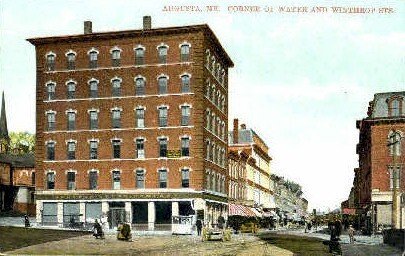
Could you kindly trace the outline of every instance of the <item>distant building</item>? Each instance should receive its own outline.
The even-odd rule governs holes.
[[[0,120],[0,211],[15,211],[31,215],[35,215],[34,189],[35,191],[35,171],[34,166],[35,162],[33,153],[23,154],[14,154],[10,152],[10,138],[8,133],[6,113],[5,106],[4,91],[2,95],[2,100]]]
[[[400,197],[405,187],[405,176],[404,172],[405,160],[405,143],[404,139],[405,133],[405,91],[397,92],[377,93],[369,104],[367,117],[361,120],[357,121],[356,126],[359,130],[359,142],[357,146],[356,151],[359,157],[359,168],[355,168],[355,175],[353,185],[353,192],[351,192],[349,201],[353,199],[356,213],[364,228],[375,231],[379,231],[383,226],[387,227],[393,225],[393,194],[394,187],[397,188],[397,203],[396,218],[397,228],[405,226],[405,219],[404,204],[400,202]],[[346,204],[350,205],[350,201]]]
[[[230,201],[241,205],[250,206],[254,211],[258,210],[262,213],[268,212],[275,207],[273,193],[270,186],[270,162],[272,159],[269,155],[268,151],[269,149],[265,142],[251,129],[247,129],[243,123],[239,128],[238,119],[234,119],[233,130],[229,132],[229,175],[230,179],[229,184],[229,195]]]
[[[216,224],[219,216],[227,217],[227,186],[228,182],[227,167],[228,69],[234,66],[232,61],[208,25],[200,25],[160,28],[152,28],[150,16],[145,16],[143,29],[97,33],[92,31],[91,22],[84,22],[84,34],[28,39],[36,48],[37,80],[36,158],[37,170],[37,220],[45,225],[62,225],[72,221],[91,221],[105,214],[111,227],[115,227],[118,222],[131,222],[138,229],[155,230],[169,228],[173,217],[179,215],[202,219],[206,223]]]

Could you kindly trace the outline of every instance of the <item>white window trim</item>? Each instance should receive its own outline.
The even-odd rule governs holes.
[[[142,50],[146,51],[146,47],[140,44],[136,45],[133,49],[135,51],[138,49],[144,49]]]
[[[91,169],[87,170],[87,172],[88,174],[92,172],[97,172],[95,173],[99,174],[99,170],[97,169]]]
[[[180,105],[179,104],[179,109],[183,108],[181,107],[186,107],[193,108],[192,105],[193,104],[188,103],[184,103]]]
[[[168,81],[169,80],[169,76],[163,73],[159,74],[157,77],[157,81],[161,78],[165,77]]]
[[[122,171],[123,170],[116,168],[112,169],[110,171],[111,174],[115,171],[119,172],[121,175]],[[120,178],[121,178],[121,177],[120,176]]]
[[[123,141],[123,139],[121,138],[115,137],[111,139],[110,140],[112,144],[113,142],[114,141],[119,141],[121,144]]]
[[[122,82],[122,78],[121,78],[117,76],[113,77],[110,81],[112,83],[114,82],[112,81],[118,80],[121,84]]]
[[[134,77],[134,81],[135,83],[137,79],[142,79],[146,82],[147,79],[143,76],[142,75],[138,75]]]
[[[70,79],[64,84],[67,85],[71,83],[75,83],[73,84],[77,85],[77,81],[73,80],[74,79]]]
[[[47,87],[51,85],[54,85],[56,87],[57,84],[55,84],[57,83],[51,80],[49,80],[49,81],[45,83],[45,87]]]
[[[180,48],[184,45],[186,45],[190,47],[191,49],[191,43],[187,42],[188,41],[183,41],[183,42],[179,44],[179,48]]]
[[[69,169],[64,171],[66,172],[65,173],[66,175],[70,172],[75,173],[76,176],[77,174],[77,170]]]
[[[53,110],[48,110],[46,111],[45,112],[45,116],[47,116],[49,114],[55,114],[56,116],[57,112]]]
[[[51,169],[45,171],[45,175],[47,175],[49,173],[53,173],[56,177],[56,171]]]
[[[67,109],[65,112],[66,116],[68,113],[73,113],[77,114],[77,110],[73,109]]]
[[[191,80],[192,75],[189,73],[185,72],[181,74],[180,73],[179,78],[182,78],[184,76],[188,76]]]
[[[87,141],[89,145],[91,142],[95,142],[99,143],[101,141],[99,139],[93,138],[92,139],[88,139]]]
[[[66,58],[69,54],[74,54],[72,55],[77,56],[77,53],[71,49],[69,49],[65,54]]]
[[[160,43],[156,48],[157,51],[160,47],[167,47],[165,48],[169,49],[169,46],[166,44],[162,42],[163,43]]]
[[[88,108],[87,113],[90,114],[90,112],[95,112],[99,113],[100,112],[99,109],[93,108],[90,109],[89,110]]]
[[[192,170],[192,168],[188,166],[184,166],[179,168],[179,172],[180,172],[184,169],[188,169],[190,173]]]
[[[93,52],[97,53],[98,56],[99,52],[96,48],[92,47],[88,52],[87,50],[87,55],[89,55]]]
[[[110,112],[117,111],[117,110],[121,112],[123,111],[123,108],[121,107],[113,107],[115,108],[111,108],[110,111]]]
[[[49,144],[50,143],[54,143],[56,145],[57,142],[51,139],[52,140],[47,140],[45,141],[45,145]]]
[[[179,137],[180,142],[182,140],[180,139],[187,138],[191,141],[192,139],[191,135],[185,134],[180,136]]]
[[[77,144],[77,140],[69,139],[70,140],[65,140],[66,145],[69,143],[73,143]]]
[[[57,55],[52,51],[50,51],[45,54],[45,58],[47,58],[49,56],[54,56],[56,58]]]
[[[169,106],[164,104],[157,106],[157,108],[158,110],[162,108],[166,108],[169,109]]]
[[[169,168],[165,167],[161,167],[157,169],[157,173],[159,173],[160,170],[166,170],[168,174],[169,172]],[[167,182],[168,184],[169,179],[167,176]]]
[[[139,136],[135,138],[134,139],[135,144],[138,139],[140,140],[141,138],[145,143],[147,140],[145,137]]]
[[[97,82],[95,83],[99,84],[99,80],[94,78],[92,78],[88,80],[87,83],[89,86],[91,82]]]
[[[162,139],[167,139],[165,140],[169,141],[169,137],[167,136],[161,135],[163,136],[158,136],[157,139],[157,141],[160,141]]]
[[[141,109],[146,110],[146,107],[141,105],[139,105],[135,107],[134,110],[134,111],[139,110]]]
[[[111,48],[109,52],[110,52],[110,54],[114,53],[112,52],[118,50],[120,52],[124,51],[123,50],[117,46],[115,46]]]

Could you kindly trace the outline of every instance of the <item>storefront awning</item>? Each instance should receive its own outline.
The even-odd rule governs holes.
[[[356,213],[356,209],[352,208],[343,208],[343,209],[342,213],[344,214],[351,215],[355,215]]]
[[[252,210],[251,208],[241,205],[233,204],[229,204],[229,216],[237,215],[241,216],[252,217],[256,217],[256,215]]]

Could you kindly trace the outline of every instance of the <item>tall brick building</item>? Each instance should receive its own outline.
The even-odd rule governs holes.
[[[220,215],[225,216],[227,211],[227,164],[228,68],[233,67],[233,63],[208,25],[200,25],[164,28],[152,28],[150,16],[145,16],[143,29],[112,32],[92,33],[91,22],[84,22],[84,34],[27,39],[36,47],[37,78],[36,101],[36,122],[37,134],[36,165],[37,175],[36,184],[37,220],[44,224],[53,225],[76,221],[84,222],[104,215],[108,216],[110,227],[116,226],[118,222],[125,221],[152,230],[171,223],[171,216],[188,215],[204,219],[206,223],[215,223]]]
[[[392,213],[393,205],[393,190],[397,187],[397,227],[401,226],[405,227],[405,216],[404,205],[400,201],[400,195],[405,187],[405,180],[403,172],[405,164],[404,150],[405,122],[405,91],[399,92],[376,93],[369,105],[367,117],[357,122],[356,125],[360,132],[359,137],[359,141],[356,151],[359,157],[359,168],[355,168],[355,176],[353,184],[352,198],[360,221],[365,228],[375,232],[384,226],[391,226],[393,223]]]

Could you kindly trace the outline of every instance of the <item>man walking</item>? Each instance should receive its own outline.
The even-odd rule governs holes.
[[[349,225],[348,233],[349,235],[350,242],[351,244],[354,243],[354,235],[355,229],[351,226],[353,225]]]
[[[202,222],[199,218],[196,222],[197,232],[198,236],[202,235],[201,234],[202,226]]]

